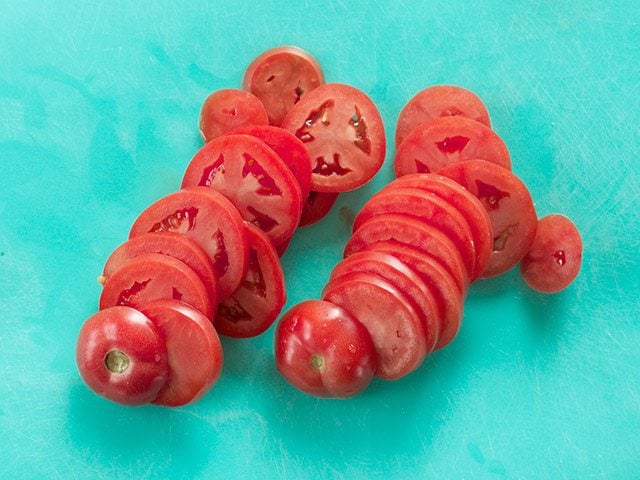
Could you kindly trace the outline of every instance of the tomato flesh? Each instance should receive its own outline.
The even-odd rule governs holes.
[[[206,98],[201,109],[199,126],[202,137],[206,142],[228,133],[236,128],[247,125],[268,125],[268,115],[262,103],[257,97],[246,91],[237,89],[224,89],[212,93]]]

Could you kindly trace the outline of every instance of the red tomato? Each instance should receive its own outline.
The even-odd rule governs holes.
[[[263,142],[254,137],[246,135],[225,135],[209,142],[197,152],[186,169],[181,187],[206,186],[225,195],[235,206],[243,218],[261,228],[275,245],[286,242],[293,234],[299,222],[303,200],[300,188],[291,172],[277,154]]]
[[[427,354],[426,337],[422,320],[406,299],[403,293],[384,280],[375,275],[363,273],[352,273],[329,282],[323,291],[323,300],[336,304],[343,308],[364,325],[372,338],[376,353],[377,361],[376,377],[389,380],[399,379],[420,366]]]
[[[270,327],[280,313],[286,301],[284,276],[278,254],[268,239],[262,231],[253,225],[246,223],[247,232],[246,236],[249,249],[249,264],[246,278],[237,291],[219,305],[218,310],[214,324],[220,333],[231,337],[244,338],[260,335]]]
[[[511,168],[510,154],[504,142],[495,132],[485,125],[463,117],[456,116],[435,118],[419,125],[410,132],[397,150],[394,162],[395,173],[397,177],[413,173],[439,173],[440,169],[450,164],[466,160],[477,159],[484,159],[507,169]]]
[[[300,223],[299,221],[299,226],[306,226],[311,225],[319,221],[327,215],[337,200],[340,193],[324,193],[311,191],[308,196],[305,203],[304,202]]]
[[[109,256],[104,267],[102,275],[99,280],[103,285],[113,273],[136,256],[147,253],[159,253],[173,257],[181,261],[194,271],[199,277],[212,297],[217,296],[218,288],[218,283],[212,263],[205,251],[192,240],[183,235],[173,232],[158,233],[154,232],[141,235],[130,239],[121,245]]]
[[[257,57],[248,67],[243,78],[243,88],[249,91],[261,100],[267,110],[270,124],[279,126],[288,110],[300,100],[306,94],[323,83],[323,73],[319,64],[309,53],[299,48],[291,46],[281,46],[266,51]]]
[[[207,187],[195,187],[177,191],[157,201],[144,210],[134,222],[129,235],[132,239],[148,232],[177,232],[191,239],[206,251],[213,264],[218,280],[220,298],[226,298],[240,286],[246,274],[247,264],[247,249],[242,218],[232,203],[221,194]]]
[[[264,106],[258,98],[246,91],[235,89],[224,89],[214,92],[208,96],[201,109],[199,126],[201,134],[205,142],[226,134],[236,128],[247,125],[268,125],[268,116]]]
[[[122,266],[111,275],[105,283],[100,298],[100,309],[116,306],[130,306],[136,308],[147,302],[160,299],[170,299],[181,300],[203,313],[208,318],[213,322],[213,315],[217,306],[217,301],[216,297],[210,297],[210,293],[195,272],[178,259],[166,255],[155,253],[149,253],[136,256]]]
[[[218,335],[208,319],[198,311],[183,302],[172,300],[159,300],[142,305],[140,309],[153,323],[166,344],[169,373],[168,382],[159,392],[153,403],[166,406],[181,406],[196,401],[207,393],[217,381],[221,373],[223,361],[222,347]]]
[[[118,306],[100,311],[87,319],[80,330],[76,347],[76,361],[79,372],[85,383],[96,393],[112,401],[127,405],[140,405],[153,401],[167,382],[169,374],[166,345],[153,324],[145,315],[130,307]]]
[[[404,107],[398,117],[395,136],[396,149],[411,131],[419,125],[433,118],[452,116],[461,116],[474,120],[487,126],[491,127],[488,111],[480,98],[472,92],[462,87],[445,85],[435,85],[418,92]]]
[[[376,355],[372,340],[366,328],[345,310],[331,303],[317,300],[309,300],[296,305],[283,315],[276,328],[274,350],[277,369],[290,384],[306,393],[320,397],[344,398],[353,396],[365,389],[372,379],[376,368]]]
[[[543,217],[538,222],[534,240],[520,265],[522,277],[531,288],[542,293],[556,293],[566,288],[577,276],[581,268],[582,256],[582,242],[579,230],[570,219],[562,215],[556,214]]]
[[[366,183],[378,172],[384,160],[386,144],[383,122],[376,107],[369,97],[360,90],[347,85],[333,83],[323,85],[311,91],[289,110],[282,123],[282,127],[293,133],[307,146],[312,162],[312,190],[320,192],[341,192],[355,189]]]
[[[512,172],[487,161],[479,160],[472,160],[453,164],[443,169],[439,173],[456,181],[480,199],[487,211],[492,223],[493,241],[493,249],[487,266],[481,276],[485,278],[496,276],[505,272],[517,264],[527,252],[535,236],[537,217],[531,196],[525,184]]]

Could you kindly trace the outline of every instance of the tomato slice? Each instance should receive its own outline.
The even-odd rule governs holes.
[[[211,93],[204,102],[201,110],[199,126],[202,137],[206,142],[228,133],[236,128],[247,125],[268,125],[268,115],[263,105],[259,99],[250,93],[243,90],[233,89],[224,89]]]
[[[170,299],[181,300],[203,313],[208,318],[213,322],[213,315],[217,306],[217,298],[212,297],[196,273],[180,260],[163,254],[155,253],[147,253],[134,257],[118,269],[105,281],[99,304],[101,310],[113,306],[129,306],[137,308],[147,302],[162,299]]]
[[[323,83],[323,72],[318,62],[307,52],[299,48],[291,46],[281,46],[266,51],[257,57],[248,67],[243,78],[243,88],[249,91],[261,100],[267,110],[270,124],[279,126],[289,109],[298,102],[306,94]]]
[[[239,287],[245,277],[247,266],[247,251],[242,218],[232,203],[221,194],[207,187],[194,187],[180,190],[164,197],[146,208],[134,222],[129,237],[133,238],[149,232],[177,232],[191,239],[206,251],[213,264],[218,279],[219,291],[219,298],[226,298]]]
[[[556,293],[566,288],[577,276],[580,270],[582,261],[582,241],[579,231],[573,222],[565,216],[557,214],[545,216],[538,221],[535,237],[520,266],[523,279],[534,290],[544,293]]]
[[[311,191],[308,196],[305,203],[304,203],[300,222],[298,226],[307,226],[316,223],[326,216],[331,210],[338,198],[339,193],[326,193]]]
[[[404,294],[405,298],[421,318],[425,333],[427,354],[433,351],[439,334],[440,320],[436,303],[432,293],[422,279],[406,265],[396,257],[387,253],[371,250],[366,250],[356,253],[340,261],[333,270],[329,282],[355,272],[373,274],[388,282]]]
[[[491,128],[489,114],[486,107],[480,98],[474,93],[462,87],[449,85],[436,85],[424,89],[416,94],[403,108],[398,117],[395,135],[395,146],[399,147],[408,134],[419,125],[434,118],[453,116],[460,116],[474,120]]]
[[[438,229],[428,225],[421,221],[405,215],[395,214],[378,215],[363,223],[351,236],[344,250],[344,256],[346,257],[364,249],[370,244],[382,241],[390,241],[394,243],[408,245],[420,251],[431,255],[438,260],[447,271],[452,275],[460,292],[465,293],[468,286],[468,277],[459,250],[447,235]]]
[[[375,375],[381,379],[392,380],[401,378],[419,367],[427,354],[426,336],[422,321],[417,313],[406,300],[403,294],[389,283],[375,275],[363,273],[351,273],[328,283],[323,291],[322,298],[343,308],[364,325],[371,337],[375,348],[377,359],[377,369]]]
[[[537,223],[537,216],[530,193],[524,183],[512,172],[487,161],[479,160],[472,160],[450,165],[439,173],[456,181],[476,196],[486,209],[491,220],[493,236],[493,249],[487,266],[481,276],[485,278],[493,277],[503,273],[515,266],[526,254],[534,240]]]
[[[226,135],[212,140],[199,150],[188,166],[183,177],[182,187],[205,186],[226,196],[235,206],[243,218],[261,228],[275,245],[283,243],[292,236],[300,220],[302,201],[301,190],[294,177],[279,156],[263,142],[254,137],[246,135]]]
[[[308,93],[295,105],[289,110],[282,123],[282,127],[293,133],[307,146],[312,162],[312,190],[320,192],[341,192],[355,189],[369,181],[378,171],[382,165],[385,155],[385,134],[382,119],[375,105],[365,93],[351,86],[334,83],[322,85]]]
[[[210,321],[201,313],[183,302],[172,300],[158,300],[140,306],[140,310],[151,320],[166,343],[169,373],[168,381],[151,403],[172,407],[185,405],[194,402],[204,396],[220,378],[223,362],[222,347],[218,336]]]
[[[366,388],[372,380],[376,367],[376,355],[372,339],[364,325],[339,306],[321,300],[310,300],[295,305],[283,315],[276,328],[274,351],[277,369],[289,383],[308,394],[320,397],[341,398],[352,397]]]
[[[245,223],[249,251],[248,255],[249,263],[246,277],[242,285],[228,298],[220,303],[214,324],[220,333],[227,336],[239,338],[253,337],[259,335],[268,329],[276,319],[286,302],[284,276],[278,254],[268,239],[262,231],[253,225]]]
[[[103,285],[113,273],[136,256],[147,253],[158,253],[168,255],[181,261],[194,271],[202,281],[210,295],[216,297],[218,290],[218,283],[212,262],[204,250],[192,240],[178,233],[171,232],[158,233],[154,232],[141,235],[130,239],[122,244],[112,252],[105,264],[102,275],[99,280]]]
[[[507,169],[511,168],[510,154],[503,140],[490,128],[473,120],[458,116],[434,118],[419,125],[410,132],[397,150],[394,162],[395,173],[397,177],[413,173],[438,173],[440,169],[450,164],[471,159],[484,159]]]

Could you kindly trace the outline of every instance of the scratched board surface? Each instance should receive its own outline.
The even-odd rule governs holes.
[[[415,2],[155,1],[4,1],[0,4],[0,319],[0,433],[0,479],[252,478],[474,478],[637,478],[640,473],[640,260],[640,158],[640,5],[637,1],[475,2]],[[429,84],[458,84],[474,90],[487,104],[495,128],[512,152],[514,170],[531,188],[539,215],[560,212],[572,217],[584,234],[584,269],[575,283],[560,295],[542,296],[527,290],[515,269],[501,278],[473,285],[466,304],[463,329],[450,347],[429,357],[419,370],[398,382],[375,381],[360,397],[346,401],[317,400],[291,389],[275,372],[272,353],[273,329],[257,339],[224,342],[225,370],[216,388],[197,404],[173,410],[154,407],[125,408],[96,397],[81,382],[74,364],[75,338],[83,320],[95,311],[100,288],[95,280],[109,252],[125,239],[131,222],[147,204],[177,188],[189,159],[201,145],[196,123],[202,100],[214,89],[239,86],[245,66],[261,51],[280,44],[296,44],[310,51],[323,65],[327,80],[351,84],[367,92],[381,109],[390,146],[399,110],[413,94]],[[326,220],[298,232],[283,260],[290,304],[318,295],[347,239],[353,213],[392,177],[392,145],[383,169],[367,187],[342,196]]]

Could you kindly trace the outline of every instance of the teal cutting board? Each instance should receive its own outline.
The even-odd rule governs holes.
[[[640,213],[640,4],[635,1],[400,1],[380,2],[190,1],[3,1],[0,7],[0,379],[0,479],[179,479],[183,478],[344,479],[466,478],[471,479],[640,478]],[[411,96],[427,85],[447,83],[469,87],[486,102],[494,127],[511,150],[515,172],[529,185],[539,214],[561,212],[574,219],[584,237],[584,264],[578,280],[562,293],[547,297],[527,290],[515,269],[499,279],[478,282],[469,291],[461,333],[449,347],[429,357],[418,371],[397,382],[375,381],[361,396],[347,401],[317,400],[292,389],[276,372],[273,361],[273,328],[257,339],[224,342],[225,368],[217,387],[197,404],[172,410],[155,407],[124,408],[95,396],[81,382],[74,363],[75,340],[82,321],[96,310],[100,287],[95,281],[109,252],[125,239],[131,222],[147,204],[179,187],[183,170],[201,143],[196,123],[202,101],[212,90],[239,86],[245,66],[264,49],[291,43],[309,50],[323,66],[327,80],[352,84],[368,93],[381,110],[390,146],[384,168],[365,188],[341,196],[331,214],[317,225],[299,230],[283,259],[289,304],[318,296],[348,237],[352,213],[392,178],[393,136],[397,114]]]

